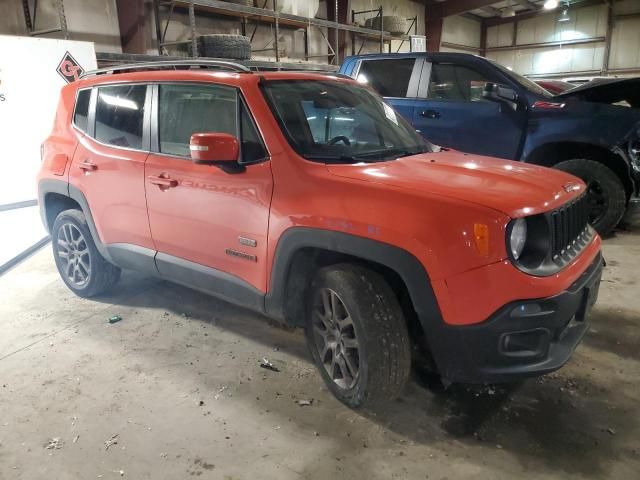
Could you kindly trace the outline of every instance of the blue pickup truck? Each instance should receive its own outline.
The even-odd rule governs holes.
[[[340,72],[374,88],[430,142],[440,146],[477,154],[522,161],[558,168],[582,178],[587,184],[591,223],[602,235],[610,232],[622,218],[631,196],[638,193],[640,178],[640,79],[608,79],[574,88],[555,97],[533,82],[488,59],[470,54],[437,52],[432,53],[382,54],[353,56],[345,59]]]

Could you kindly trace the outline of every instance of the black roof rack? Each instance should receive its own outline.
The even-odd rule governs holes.
[[[234,62],[221,60],[203,59],[191,59],[189,60],[180,60],[158,61],[128,64],[108,67],[85,72],[80,78],[84,78],[97,75],[123,73],[135,71],[146,71],[159,69],[161,70],[202,68],[243,73],[253,73],[247,66]]]

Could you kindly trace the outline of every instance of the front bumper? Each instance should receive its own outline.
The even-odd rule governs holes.
[[[442,325],[437,333],[437,342],[432,347],[432,354],[442,377],[450,382],[467,383],[497,383],[511,381],[519,378],[544,374],[558,369],[566,363],[588,329],[588,313],[597,299],[603,264],[602,256],[599,252],[593,262],[571,286],[557,295],[539,299],[518,301],[505,305],[487,320],[479,324],[464,326]]]

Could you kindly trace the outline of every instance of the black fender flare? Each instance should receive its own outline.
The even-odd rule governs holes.
[[[38,203],[41,219],[44,227],[47,233],[51,233],[48,224],[46,210],[46,196],[51,193],[58,194],[64,196],[69,197],[69,185],[65,180],[43,179],[38,182]]]
[[[270,289],[265,298],[265,310],[268,315],[288,323],[293,323],[285,316],[285,308],[287,281],[294,256],[301,248],[315,248],[356,257],[363,260],[377,263],[394,271],[402,280],[406,286],[417,315],[426,333],[432,330],[434,325],[443,323],[441,312],[426,269],[416,257],[404,249],[372,239],[341,232],[305,227],[292,227],[284,232],[278,241],[271,271]]]
[[[38,189],[38,195],[40,214],[45,227],[48,230],[47,216],[46,211],[46,195],[50,193],[54,193],[66,196],[78,203],[85,217],[94,242],[98,250],[103,257],[112,263],[115,263],[108,250],[102,242],[100,238],[87,200],[84,194],[78,188],[63,180],[49,179],[44,179],[39,182]]]

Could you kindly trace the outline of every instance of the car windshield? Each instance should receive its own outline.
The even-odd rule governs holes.
[[[543,97],[551,98],[553,95],[542,87],[531,80],[511,70],[496,62],[490,60],[494,65],[513,80],[526,89],[530,92]]]
[[[298,153],[307,159],[327,163],[352,163],[385,161],[432,150],[431,146],[395,111],[378,96],[367,88],[351,83],[332,81],[271,80],[264,83],[264,90],[272,110],[291,145]]]

